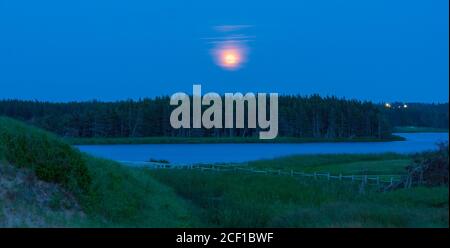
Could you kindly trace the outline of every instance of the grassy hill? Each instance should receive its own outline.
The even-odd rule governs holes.
[[[25,223],[20,221],[8,222],[12,226],[97,226],[112,227],[116,226],[143,227],[175,227],[190,226],[195,223],[195,218],[191,218],[189,211],[190,207],[185,201],[175,195],[170,188],[159,183],[149,175],[141,172],[141,170],[122,166],[112,161],[98,159],[85,155],[74,149],[54,135],[7,118],[0,117],[0,160],[1,168],[13,168],[14,172],[0,174],[0,182],[11,186],[4,187],[0,196],[0,225],[7,225],[6,220],[13,218],[26,220],[28,216],[12,216],[9,206],[17,205],[17,209],[52,209],[53,205],[58,206],[71,199],[65,209],[76,209],[78,215],[83,217],[62,216],[60,211],[43,213],[30,211],[36,215],[42,215],[39,221],[32,221]],[[47,184],[49,189],[43,193],[46,197],[38,201],[35,196],[31,197],[27,203],[23,201],[22,197],[13,197],[18,195],[25,194],[29,191],[21,187],[20,181],[27,176],[10,177],[24,173],[29,174],[29,177],[36,179],[29,182],[28,188],[38,188],[40,184]],[[64,218],[56,222],[52,221],[56,216]],[[47,217],[43,215],[52,215]]]
[[[83,227],[275,227],[448,227],[448,187],[414,188],[383,192],[369,189],[360,194],[357,184],[329,181],[317,181],[286,176],[256,175],[237,173],[214,173],[185,170],[155,170],[129,167],[107,160],[94,158],[78,151],[54,135],[7,118],[0,118],[0,226],[58,226]],[[295,156],[271,160],[250,162],[249,166],[260,168],[289,169],[308,171],[324,171],[340,173],[353,173],[363,170],[367,173],[403,173],[403,167],[411,161],[408,156],[393,154],[367,155],[331,155]]]

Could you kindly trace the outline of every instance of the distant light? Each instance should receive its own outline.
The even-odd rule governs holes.
[[[403,108],[408,108],[407,104],[405,104],[404,103]]]
[[[385,107],[387,108],[391,108],[391,104],[389,103],[385,103]]]

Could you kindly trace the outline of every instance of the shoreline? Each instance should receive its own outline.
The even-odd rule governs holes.
[[[137,144],[221,144],[234,143],[238,144],[253,143],[298,143],[298,144],[305,143],[333,143],[356,142],[380,142],[401,141],[405,141],[406,139],[397,135],[392,135],[389,138],[381,139],[370,137],[340,138],[329,139],[327,138],[307,138],[285,137],[280,137],[270,140],[261,140],[256,137],[243,138],[241,137],[222,137],[218,138],[214,137],[143,137],[135,138],[131,137],[111,138],[63,138],[66,142],[72,145],[114,145]]]
[[[393,128],[393,133],[448,133],[450,129],[438,128],[426,127],[408,126],[399,126]]]

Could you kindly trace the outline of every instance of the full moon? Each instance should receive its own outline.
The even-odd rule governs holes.
[[[239,65],[240,61],[240,56],[239,52],[232,50],[225,50],[224,52],[223,50],[221,57],[223,66],[228,67],[235,67]]]
[[[246,48],[239,44],[222,44],[218,46],[213,49],[213,55],[217,65],[227,70],[236,70],[242,67],[243,63],[245,62],[246,56]]]

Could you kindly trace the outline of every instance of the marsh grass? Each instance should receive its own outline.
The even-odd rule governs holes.
[[[448,227],[448,188],[415,188],[383,193],[370,188],[363,194],[358,193],[358,184],[307,179],[301,179],[285,176],[278,176],[224,173],[211,173],[195,171],[157,170],[148,172],[161,182],[174,188],[178,195],[191,202],[198,208],[197,212],[203,221],[202,225],[216,227],[423,227]]]
[[[411,157],[406,155],[391,153],[386,153],[382,154],[335,154],[313,155],[299,155],[282,157],[274,159],[253,161],[248,163],[249,167],[260,169],[273,169],[290,170],[306,172],[328,172],[335,175],[337,174],[348,175],[401,175],[406,173],[406,166],[412,162]]]

